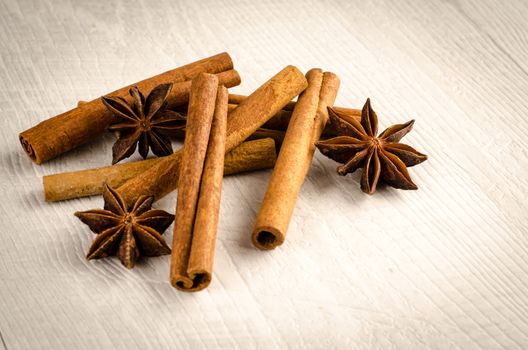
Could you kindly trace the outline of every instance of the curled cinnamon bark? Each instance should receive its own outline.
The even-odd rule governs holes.
[[[199,291],[208,286],[211,280],[221,192],[226,135],[227,99],[227,89],[223,86],[218,89],[217,97],[212,94],[212,88],[216,89],[217,83],[209,77],[202,75],[194,79],[191,91],[188,120],[188,124],[180,169],[180,177],[178,183],[178,194],[171,261],[170,281],[174,287],[183,291]],[[210,109],[210,105],[214,106],[214,116]],[[206,134],[210,128],[210,135]]]
[[[285,127],[284,130],[280,130],[284,125],[288,123],[291,116],[291,111],[280,110],[271,120],[264,124],[262,128],[258,128],[254,133],[247,138],[247,140],[256,140],[266,138],[270,138],[274,140],[276,146],[278,150],[282,143],[285,133]],[[173,136],[180,139],[184,139],[185,136],[184,127],[182,132],[180,134],[176,134]],[[228,107],[228,112],[233,111],[239,105],[229,104]],[[179,112],[184,113],[183,109],[180,109]],[[284,120],[285,117],[288,120]]]
[[[312,69],[306,75],[309,84],[307,89],[303,92],[295,106],[287,131],[262,204],[258,214],[252,236],[252,242],[259,249],[272,249],[280,245],[284,242],[297,197],[312,160],[315,149],[314,143],[319,139],[328,118],[327,106],[331,106],[334,102],[339,86],[339,78],[335,74],[328,72],[323,73],[321,69]]]
[[[286,104],[283,109],[278,112],[263,125],[261,128],[267,130],[260,133],[257,131],[255,136],[251,136],[254,140],[269,130],[278,132],[270,136],[271,137],[278,140],[280,132],[285,133],[291,118],[293,109],[294,109],[297,102],[295,101],[291,101]],[[334,106],[333,109],[342,115],[352,118],[360,122],[361,118],[361,109],[356,109]],[[243,101],[248,97],[244,95],[230,94],[229,97],[229,111],[234,109]],[[336,130],[333,129],[330,124],[328,124],[323,131],[322,137],[331,137],[336,135]],[[182,106],[177,109],[182,113],[186,113],[186,106]],[[183,133],[180,137],[184,137]]]
[[[252,135],[248,137],[248,140],[257,140],[266,138],[270,138],[274,140],[277,150],[279,150],[283,142],[284,137],[285,135],[285,131],[268,129],[262,128],[258,128]]]
[[[229,113],[227,124],[225,152],[233,149],[244,141],[291,100],[306,88],[307,82],[303,74],[295,66],[287,66],[256,90],[236,108]],[[179,160],[182,152],[176,152],[172,155],[167,157],[149,169],[123,184],[118,190],[128,202],[142,194],[152,196],[159,199],[176,188],[178,180],[177,174],[179,170]]]
[[[19,138],[23,149],[35,163],[40,164],[93,139],[106,130],[109,125],[115,122],[115,117],[106,109],[100,98],[80,104],[76,108],[46,120],[27,130],[20,133]],[[239,75],[233,68],[233,63],[228,53],[223,53],[174,69],[137,83],[138,88],[146,93],[150,92],[156,86],[163,83],[173,83],[172,91],[168,98],[169,108],[187,102],[191,79],[201,72],[217,73],[220,83],[229,87],[238,85],[240,81]],[[128,92],[130,85],[108,94],[129,99]]]
[[[290,101],[284,108],[263,125],[263,128],[269,129],[286,131],[289,122],[291,118],[291,113],[294,109],[296,105],[297,101]],[[360,122],[361,116],[361,109],[356,109],[341,107],[334,106],[333,109],[341,114],[346,115],[352,117]],[[233,94],[229,94],[229,104],[235,106],[242,102],[242,101],[248,97],[244,95]],[[324,134],[333,135],[336,133],[332,130],[326,128],[323,132]]]
[[[142,173],[156,164],[164,158],[153,158],[145,160],[124,163],[98,168],[49,175],[42,177],[45,201],[52,202],[101,194],[105,183],[114,188],[118,187],[127,181]],[[224,174],[227,175],[272,168],[276,160],[275,140],[268,138],[264,138],[243,143],[225,155]]]

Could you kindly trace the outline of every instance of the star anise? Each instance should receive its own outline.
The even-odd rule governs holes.
[[[363,108],[360,122],[349,116],[339,113],[328,106],[330,128],[337,132],[337,137],[317,142],[316,145],[323,154],[336,161],[343,164],[337,168],[338,174],[343,175],[353,172],[360,168],[364,168],[361,180],[361,189],[368,194],[373,194],[380,179],[384,182],[393,187],[406,190],[417,189],[408,172],[407,167],[413,166],[426,160],[427,156],[406,145],[398,142],[413,128],[414,119],[406,123],[391,126],[377,136],[378,126],[378,119],[370,104],[370,99],[367,100]]]
[[[113,164],[132,155],[136,148],[136,144],[139,144],[139,154],[146,159],[149,149],[157,156],[165,156],[173,153],[171,142],[168,136],[178,134],[185,126],[186,118],[176,112],[166,108],[167,103],[166,99],[172,87],[171,83],[158,85],[145,98],[135,85],[129,89],[129,93],[134,101],[130,107],[126,100],[120,97],[105,96],[101,98],[105,105],[115,116],[119,118],[120,122],[110,125],[109,130],[116,132],[118,139],[113,146]]]
[[[154,197],[140,196],[131,206],[127,206],[122,197],[113,189],[105,184],[103,191],[104,209],[96,209],[74,213],[77,217],[98,235],[92,244],[86,256],[88,260],[102,258],[113,255],[118,255],[123,265],[128,268],[133,268],[137,259],[141,256],[158,256],[168,254],[172,252],[161,235],[170,226],[175,216],[162,210],[151,209]]]

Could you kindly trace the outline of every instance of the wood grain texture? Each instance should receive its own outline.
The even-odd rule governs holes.
[[[1,0],[0,5],[0,189],[4,198],[0,205],[0,346],[9,349],[179,348],[208,349],[296,348],[525,349],[528,343],[528,214],[528,155],[527,149],[528,115],[528,4],[523,0],[397,1],[382,0],[272,1],[116,1],[58,1]],[[267,171],[225,178],[223,190],[213,283],[205,291],[191,295],[177,292],[168,284],[169,256],[143,261],[131,272],[124,269],[116,258],[87,263],[83,258],[94,236],[73,216],[73,212],[102,205],[102,198],[92,198],[49,204],[42,201],[41,175],[111,164],[111,134],[44,165],[34,165],[20,149],[17,134],[48,116],[68,110],[79,100],[89,100],[128,83],[221,51],[229,51],[244,83],[230,92],[246,95],[288,63],[306,70],[316,66],[339,74],[342,84],[335,105],[359,108],[369,96],[383,127],[416,118],[415,130],[403,140],[429,155],[429,161],[409,171],[420,189],[412,193],[380,188],[374,196],[365,195],[359,190],[358,175],[339,177],[335,172],[336,164],[317,153],[298,199],[285,244],[273,252],[259,252],[250,244],[250,233],[271,172]],[[176,193],[172,193],[154,206],[172,211]]]

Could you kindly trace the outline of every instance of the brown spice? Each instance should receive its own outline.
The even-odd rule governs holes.
[[[291,111],[293,111],[297,102],[291,100],[284,108],[263,125],[263,128],[270,129],[286,131],[291,117]],[[361,109],[356,109],[341,107],[334,106],[333,109],[341,114],[351,117],[359,121],[361,117]],[[230,105],[236,106],[237,105],[247,98],[247,96],[235,94],[229,94],[229,101]],[[335,135],[335,131],[325,128],[322,134],[329,135]]]
[[[250,136],[294,97],[304,90],[307,84],[306,80],[302,73],[294,66],[287,66],[260,87],[229,114],[227,123],[226,152],[232,150]],[[176,152],[172,155],[167,157],[148,170],[123,184],[118,190],[128,200],[135,198],[141,194],[147,194],[159,199],[177,187],[177,174],[179,170],[179,162],[180,152]]]
[[[247,138],[247,140],[256,140],[266,138],[270,138],[274,140],[276,146],[279,150],[286,132],[280,129],[282,124],[288,123],[291,116],[291,112],[282,110],[273,116],[271,120],[264,124],[262,128],[257,129],[252,135]],[[185,137],[185,133],[175,133],[175,137],[182,139]],[[228,108],[229,113],[239,105],[229,104]],[[184,132],[185,127],[181,128]],[[182,109],[178,109],[181,113]],[[287,121],[282,119],[287,118]],[[273,121],[273,123],[269,123]]]
[[[321,69],[312,69],[306,75],[309,84],[307,89],[301,94],[293,112],[286,134],[263,201],[260,208],[252,235],[253,244],[259,249],[273,249],[284,242],[297,197],[312,160],[315,149],[314,142],[319,139],[327,120],[327,106],[332,105],[336,97],[339,86],[339,79],[335,74],[328,72],[323,73]]]
[[[23,148],[28,155],[35,163],[40,164],[93,139],[104,132],[108,126],[116,121],[112,113],[107,110],[99,97],[97,99],[81,104],[76,108],[46,120],[20,134],[19,138]],[[170,83],[174,84],[168,99],[169,103],[168,108],[187,103],[190,86],[190,79],[202,72],[217,73],[220,81],[224,85],[230,87],[238,85],[241,81],[238,73],[232,69],[233,65],[231,58],[226,52],[174,69],[137,83],[139,89],[147,93],[157,86],[164,83]],[[126,99],[130,103],[130,99],[127,95],[130,85],[108,94],[115,96],[119,96]]]
[[[176,225],[174,226],[173,251],[171,258],[171,266],[170,281],[174,287],[184,291],[198,291],[208,286],[212,277],[212,268],[217,227],[221,188],[223,173],[227,109],[227,88],[219,87],[217,96],[208,93],[213,86],[216,90],[216,83],[207,77],[198,76],[193,82],[189,106],[188,124],[180,169],[180,176],[178,184],[178,196],[176,208]],[[214,115],[210,110],[210,105],[215,106]],[[210,135],[205,134],[210,130]]]
[[[330,122],[335,130],[337,130],[339,136],[316,143],[318,148],[326,156],[344,165],[337,167],[338,175],[345,175],[363,167],[363,172],[361,180],[361,190],[369,194],[374,193],[380,180],[395,188],[407,190],[413,190],[417,189],[406,168],[416,165],[426,160],[427,156],[406,145],[398,142],[413,128],[414,120],[401,124],[393,125],[378,135],[378,118],[371,106],[370,99],[367,99],[362,111],[361,123],[329,108]]]
[[[88,260],[102,258],[117,254],[124,266],[130,269],[134,267],[136,260],[141,256],[158,256],[171,253],[162,236],[163,232],[170,226],[175,216],[162,210],[150,209],[154,198],[146,196],[140,196],[132,205],[128,206],[117,192],[106,184],[102,195],[105,202],[104,209],[96,209],[75,213],[76,216],[98,235],[91,246],[86,256]]]
[[[105,182],[115,189],[127,181],[144,172],[159,163],[164,158],[152,158],[143,161],[129,162],[98,168],[48,175],[43,177],[44,196],[46,201],[51,202],[101,194]],[[276,160],[275,141],[268,138],[245,142],[225,155],[224,172],[227,175],[272,168]],[[179,176],[177,172],[175,182]]]
[[[139,153],[145,159],[150,148],[156,156],[165,156],[173,153],[170,136],[174,136],[184,128],[186,123],[186,118],[176,112],[166,108],[168,95],[172,87],[172,83],[159,85],[152,90],[146,98],[136,86],[130,88],[129,93],[133,100],[133,104],[129,106],[125,99],[110,96],[102,97],[103,102],[120,122],[110,125],[109,130],[116,132],[118,138],[113,147],[112,152],[113,156],[112,165],[130,156],[134,153],[137,143],[139,147]]]
[[[274,140],[277,150],[279,150],[282,144],[285,135],[284,131],[268,129],[262,128],[258,128],[253,134],[249,136],[247,140],[255,140],[267,138],[270,138]]]

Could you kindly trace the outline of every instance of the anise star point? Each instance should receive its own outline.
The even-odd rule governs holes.
[[[112,163],[114,164],[132,155],[138,145],[138,151],[143,158],[147,157],[149,149],[157,156],[164,156],[172,154],[172,146],[169,137],[175,134],[181,133],[185,125],[186,118],[176,112],[166,108],[168,96],[172,87],[171,83],[159,85],[152,90],[146,98],[136,86],[132,86],[129,91],[133,101],[131,106],[125,99],[119,97],[105,96],[101,98],[105,105],[116,117],[120,121],[109,126],[109,130],[115,132],[118,138],[112,148],[113,158]]]
[[[407,168],[425,161],[427,156],[406,145],[399,142],[406,134],[410,132],[414,124],[414,119],[406,123],[391,126],[378,135],[378,118],[371,105],[368,98],[362,110],[361,121],[340,113],[328,107],[330,127],[337,132],[337,136],[329,139],[317,142],[316,146],[326,156],[342,164],[337,169],[337,173],[344,176],[357,170],[363,168],[361,180],[361,189],[368,194],[373,194],[380,180],[395,188],[410,190],[418,189],[408,173]]]
[[[175,216],[162,210],[152,209],[153,197],[141,196],[129,207],[118,192],[105,184],[103,191],[104,209],[96,209],[74,213],[77,217],[98,235],[92,244],[86,256],[88,260],[102,258],[113,255],[118,255],[123,265],[129,269],[133,268],[137,259],[141,256],[158,256],[168,254],[172,252],[161,235],[170,226]]]

